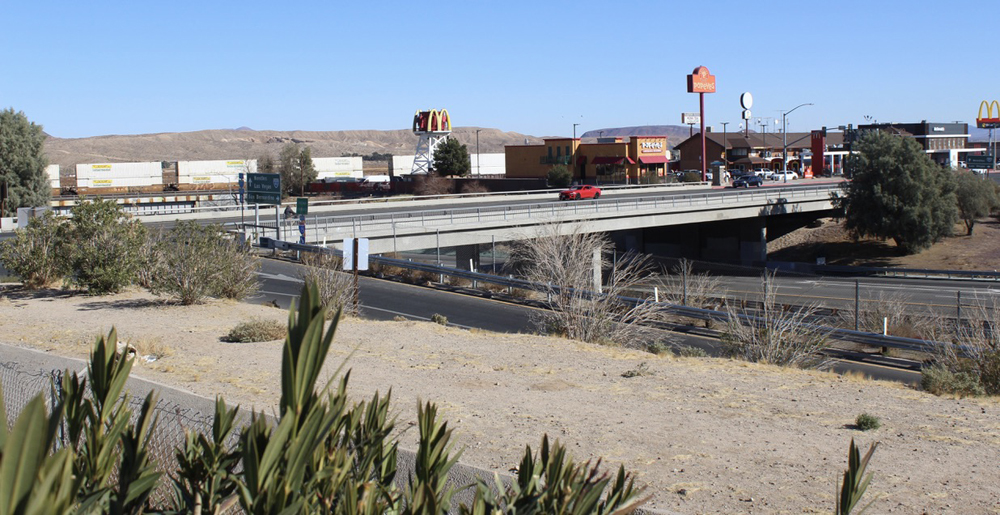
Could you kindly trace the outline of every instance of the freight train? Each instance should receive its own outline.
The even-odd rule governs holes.
[[[238,189],[239,174],[257,173],[257,160],[172,161],[79,164],[69,173],[62,173],[58,165],[49,166],[47,170],[53,195],[93,195],[132,194],[195,191],[232,191]],[[338,157],[334,158],[314,158],[313,163],[320,179],[339,177],[348,178],[361,178],[363,174],[361,157]]]

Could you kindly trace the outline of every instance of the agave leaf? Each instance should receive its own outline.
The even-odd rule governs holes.
[[[50,442],[46,442],[46,432],[41,430],[46,425],[46,414],[44,401],[40,394],[29,401],[18,417],[11,431],[5,439],[2,455],[3,459],[0,463],[0,515],[15,514],[25,505],[48,450]]]

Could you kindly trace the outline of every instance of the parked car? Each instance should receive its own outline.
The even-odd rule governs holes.
[[[749,188],[750,186],[761,187],[763,184],[763,180],[761,177],[754,175],[743,175],[738,177],[733,181],[732,186],[735,188],[745,187]]]
[[[601,191],[598,187],[590,185],[578,185],[566,190],[559,192],[559,199],[562,200],[596,199],[600,197]]]
[[[771,180],[777,181],[794,180],[799,179],[798,173],[788,170],[784,171],[778,171],[773,173],[770,177]]]
[[[755,169],[753,172],[754,175],[763,179],[767,179],[773,172],[772,170],[766,169]]]

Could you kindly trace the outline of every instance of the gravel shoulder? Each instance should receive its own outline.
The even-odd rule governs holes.
[[[466,464],[504,472],[517,464],[526,444],[536,447],[543,433],[563,441],[578,460],[603,458],[605,465],[633,470],[654,496],[648,507],[687,513],[828,513],[833,509],[836,484],[846,464],[847,446],[853,437],[862,448],[880,441],[870,467],[875,475],[869,490],[876,512],[921,513],[1000,513],[1000,406],[995,399],[958,399],[937,397],[896,384],[712,358],[673,358],[540,336],[485,333],[416,322],[377,322],[349,319],[341,322],[327,366],[330,372],[346,359],[351,372],[351,394],[359,399],[391,389],[400,429],[415,423],[417,402],[434,400],[453,427]],[[271,307],[220,301],[187,307],[169,304],[141,291],[106,297],[87,297],[62,293],[28,294],[9,289],[0,292],[0,342],[75,357],[85,357],[95,337],[112,328],[144,352],[157,349],[164,356],[138,366],[133,374],[209,397],[222,394],[228,402],[271,411],[279,397],[280,342],[225,344],[220,338],[238,323],[256,317],[287,321],[287,312]],[[852,424],[862,411],[881,417],[882,429],[860,432]],[[400,434],[404,447],[415,447],[416,431],[412,428]],[[645,363],[647,374],[629,378],[621,376]]]

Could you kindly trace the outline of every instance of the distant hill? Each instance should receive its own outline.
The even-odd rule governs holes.
[[[210,130],[192,132],[131,135],[114,135],[72,139],[51,137],[46,138],[45,149],[51,163],[67,168],[81,163],[160,161],[233,159],[256,158],[266,153],[277,156],[282,146],[290,142],[311,146],[313,157],[337,157],[347,154],[369,155],[376,152],[398,155],[413,155],[418,139],[410,130],[300,131],[256,131],[243,126],[238,129]],[[480,130],[479,137],[479,151],[483,153],[502,153],[505,145],[530,143],[539,144],[543,140],[533,136],[487,128],[460,127],[454,129],[453,136],[468,147],[470,153],[476,151],[476,129]]]
[[[624,138],[635,136],[666,136],[668,146],[673,147],[679,143],[690,137],[690,128],[687,126],[671,125],[647,125],[640,126],[613,128],[606,128],[588,131],[583,134],[582,138],[619,137]],[[698,132],[699,128],[695,126],[694,131]]]

